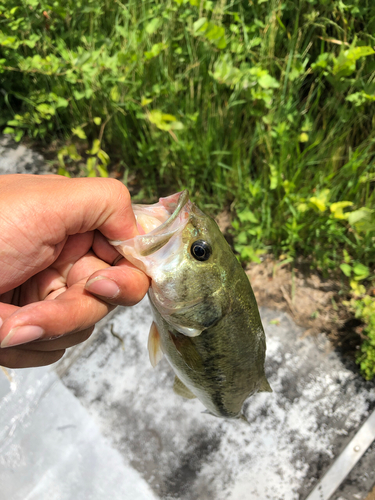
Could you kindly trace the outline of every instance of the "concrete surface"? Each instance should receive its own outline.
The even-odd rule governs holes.
[[[5,174],[25,173],[32,174],[38,174],[48,172],[44,158],[39,154],[21,145],[14,142],[9,135],[4,136],[0,136],[0,175]]]
[[[0,443],[0,500],[71,500],[75,499],[100,500],[109,498],[119,500],[155,500],[155,496],[147,484],[139,475],[109,443],[103,436],[94,420],[79,402],[63,384],[54,371],[48,368],[30,369],[0,371]]]

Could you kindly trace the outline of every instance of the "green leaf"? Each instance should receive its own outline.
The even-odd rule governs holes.
[[[345,276],[349,277],[351,276],[352,268],[349,264],[345,263],[344,263],[340,265],[340,268],[345,275]]]
[[[265,89],[274,88],[278,88],[279,86],[279,84],[275,78],[268,74],[264,74],[266,75],[262,75],[258,80],[258,83],[261,87]]]
[[[24,134],[24,131],[20,129],[16,130],[16,131],[13,139],[17,142],[21,142],[20,141],[22,138]]]
[[[55,108],[49,104],[43,103],[36,106],[36,110],[43,115],[54,115],[55,113]]]
[[[366,218],[371,215],[372,212],[373,211],[365,207],[364,207],[350,213],[348,218],[349,224],[354,225],[359,221],[364,218]]]
[[[346,57],[350,57],[355,60],[357,60],[362,57],[366,57],[366,56],[375,54],[375,52],[373,48],[369,46],[362,46],[360,47],[356,47],[352,48],[347,52]]]
[[[330,209],[331,212],[336,219],[346,219],[349,217],[349,213],[343,213],[343,208],[345,208],[353,205],[353,203],[348,201],[340,201],[342,202],[338,202],[331,204]]]
[[[310,203],[317,208],[320,212],[324,212],[326,210],[330,192],[328,189],[325,189],[320,192],[318,196],[311,197],[309,200]]]
[[[108,173],[107,169],[103,166],[102,165],[98,165],[97,168],[98,171],[100,176],[106,178],[108,177]]]
[[[98,126],[101,124],[102,120],[100,117],[94,117],[93,119],[94,123]]]
[[[156,32],[159,27],[160,27],[162,23],[162,19],[159,17],[157,17],[153,19],[146,25],[145,30],[145,31],[150,35]]]
[[[344,249],[343,251],[344,259],[345,263],[349,264],[352,260],[352,259],[348,252]]]
[[[375,101],[375,95],[370,95],[366,93],[362,90],[362,91],[354,93],[346,97],[346,100],[353,103],[355,105],[354,106],[358,107],[365,103],[370,101],[371,102]]]
[[[279,180],[279,174],[277,169],[274,165],[270,164],[269,166],[270,170],[270,189],[273,190],[277,188]]]
[[[352,280],[350,282],[350,286],[354,294],[359,296],[365,294],[366,290],[364,286],[358,283],[358,281]]]
[[[371,47],[367,46],[363,46],[361,47],[353,47],[340,53],[339,57],[334,59],[334,64],[332,70],[332,74],[335,75],[348,76],[354,72],[356,68],[356,61],[361,58],[369,55],[373,55],[375,52]]]
[[[299,136],[298,141],[299,139],[299,142],[303,143],[308,142],[309,138],[308,134],[306,132],[302,132]]]
[[[143,97],[141,99],[141,106],[145,106],[149,104],[154,100],[149,98]]]
[[[242,260],[247,261],[252,261],[257,263],[261,263],[261,261],[257,254],[257,253],[252,246],[246,245],[247,246],[237,245],[239,246],[235,246],[235,250],[239,252]]]
[[[75,90],[73,91],[73,95],[75,99],[76,100],[78,100],[76,101],[83,99],[85,96],[85,92],[81,92],[77,90]]]
[[[75,127],[77,128],[73,128],[72,131],[73,135],[76,135],[78,138],[83,139],[87,139],[87,137],[84,131],[81,127]]]
[[[358,263],[354,265],[353,270],[356,275],[356,280],[360,280],[364,279],[368,277],[370,273],[370,271],[368,267],[360,263]]]
[[[68,106],[69,102],[69,101],[64,98],[60,97],[57,97],[56,103],[55,106],[57,108],[66,108]]]
[[[24,40],[24,42],[22,42],[30,48],[33,49],[38,41],[39,41],[40,38],[41,37],[35,34],[32,34],[28,40]]]
[[[170,128],[172,130],[180,130],[184,129],[184,126],[182,122],[179,121],[175,121],[171,123]]]
[[[196,21],[193,25],[193,32],[194,36],[202,36],[215,45],[218,49],[223,49],[226,47],[225,32],[224,27],[217,25],[210,21],[208,21],[206,17],[202,17]]]
[[[331,56],[331,54],[326,52],[319,55],[315,63],[311,64],[311,68],[314,70],[317,69],[326,69],[330,60]]]
[[[99,152],[100,148],[100,141],[97,139],[96,138],[93,142],[93,144],[91,150],[89,150],[88,149],[87,154],[95,155]]]
[[[109,156],[104,150],[100,149],[97,154],[97,157],[101,160],[103,168],[104,167],[105,167],[109,164],[110,160],[110,158]]]
[[[179,130],[183,128],[183,124],[177,120],[174,115],[162,113],[161,110],[155,109],[148,113],[148,118],[151,123],[155,124],[158,129],[166,131],[173,130]]]
[[[110,92],[110,97],[113,102],[119,102],[120,100],[120,93],[117,85],[116,85],[114,86],[113,86]]]
[[[307,211],[309,207],[308,206],[306,203],[299,203],[296,208],[298,209],[296,210],[303,213]]]
[[[247,222],[258,223],[259,221],[256,217],[253,212],[248,209],[246,209],[237,214],[240,221],[243,222]]]
[[[96,157],[89,157],[87,160],[86,164],[87,174],[88,172],[88,177],[96,177],[95,167],[97,162]]]
[[[193,30],[195,35],[200,31],[202,30],[203,32],[205,31],[205,27],[207,24],[207,19],[206,17],[202,17],[195,22],[193,24]]]
[[[69,172],[65,169],[65,167],[60,166],[58,169],[58,170],[57,174],[60,175],[70,178],[71,176]]]
[[[11,127],[6,127],[3,131],[4,134],[13,134],[15,133],[15,129]]]
[[[166,43],[157,43],[152,46],[151,51],[146,51],[144,54],[145,58],[147,59],[151,59],[158,56],[161,52],[165,50],[168,46]]]

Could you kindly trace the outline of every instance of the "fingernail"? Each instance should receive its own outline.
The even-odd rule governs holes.
[[[44,334],[44,330],[40,326],[26,325],[24,326],[16,327],[11,330],[1,343],[1,348],[19,345],[38,339]]]
[[[87,282],[85,288],[91,293],[104,297],[109,298],[113,298],[119,294],[120,290],[117,284],[113,281],[103,276],[98,276]]]

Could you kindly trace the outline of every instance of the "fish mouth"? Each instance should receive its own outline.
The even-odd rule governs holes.
[[[150,205],[133,205],[133,209],[137,222],[137,226],[140,234],[156,235],[169,232],[182,223],[188,220],[190,210],[192,205],[189,199],[189,192],[186,190],[164,198],[160,198],[158,203]]]
[[[189,194],[187,190],[171,195],[171,196],[159,199],[159,202],[151,205],[133,205],[133,209],[137,222],[137,226],[140,234],[131,239],[123,241],[110,241],[120,254],[152,278],[156,267],[156,261],[169,260],[168,253],[171,249],[168,243],[183,231],[189,221],[190,215],[193,205],[189,198]],[[162,252],[157,252],[162,249]]]

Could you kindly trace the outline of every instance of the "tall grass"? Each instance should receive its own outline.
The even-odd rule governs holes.
[[[323,0],[261,0],[250,2],[223,0],[215,2],[197,0],[77,1],[0,0],[0,125],[19,140],[24,135],[50,142],[55,139],[80,143],[108,153],[127,178],[135,172],[143,189],[140,195],[149,198],[174,189],[188,188],[195,199],[213,212],[230,203],[236,217],[237,248],[243,259],[254,259],[266,249],[293,257],[302,254],[323,270],[334,269],[344,260],[344,249],[353,261],[372,267],[374,260],[374,225],[372,209],[374,198],[374,52],[371,47],[374,43],[375,7],[369,0],[357,0],[353,3]],[[80,156],[73,145],[61,151],[60,160],[74,163]],[[347,202],[345,207],[337,207],[337,202]],[[104,152],[101,161],[107,163]]]

